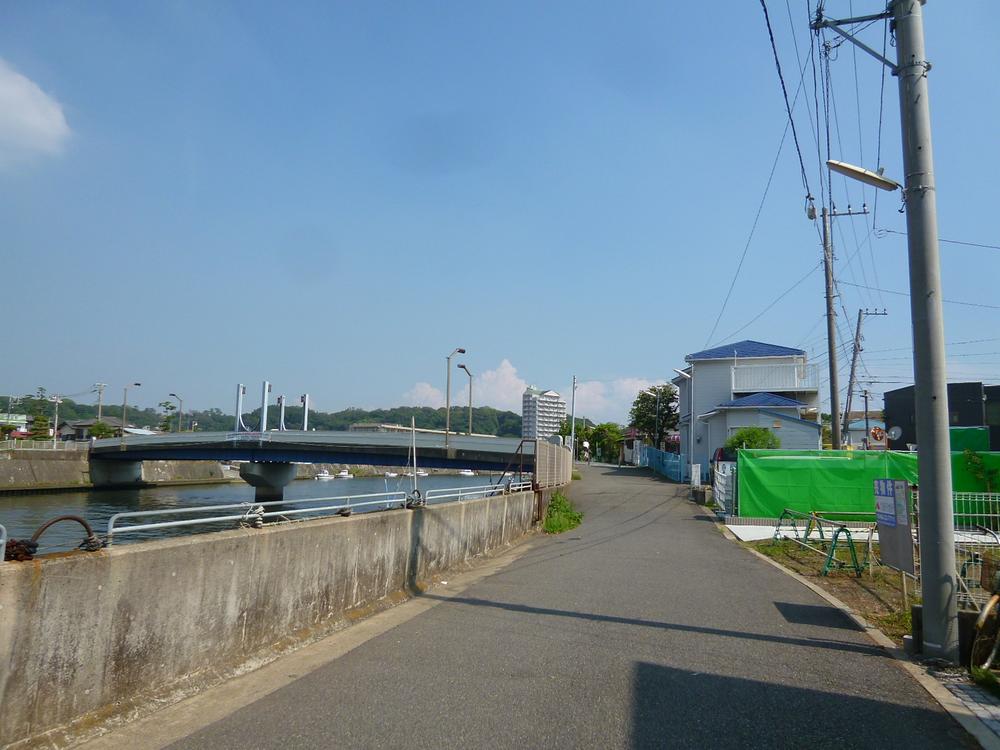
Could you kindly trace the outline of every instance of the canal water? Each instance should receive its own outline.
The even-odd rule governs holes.
[[[45,521],[61,515],[70,514],[84,517],[102,539],[106,536],[109,517],[117,513],[254,502],[254,489],[242,481],[215,485],[156,487],[137,489],[97,490],[0,496],[0,524],[6,527],[9,538],[28,539]],[[413,478],[402,476],[395,478],[377,477],[323,481],[297,480],[285,488],[285,508],[306,508],[311,504],[294,502],[327,498],[389,492],[408,492],[412,487]],[[238,527],[239,521],[224,521],[216,523],[115,534],[114,545],[166,537],[223,530]],[[63,521],[49,528],[40,539],[38,554],[73,549],[83,540],[84,530],[79,524]],[[435,475],[417,478],[420,491],[478,487],[497,483],[501,475],[484,473],[477,476]],[[198,517],[197,515],[179,515],[130,520],[132,524]],[[355,512],[386,510],[388,503],[366,508],[358,508]],[[240,509],[218,511],[217,515],[240,514]],[[331,513],[293,515],[298,519]],[[355,503],[378,498],[358,498]],[[398,501],[390,507],[399,507]]]

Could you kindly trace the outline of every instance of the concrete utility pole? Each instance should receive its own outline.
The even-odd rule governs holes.
[[[959,659],[957,616],[954,519],[941,280],[927,74],[932,67],[925,57],[922,11],[925,0],[891,0],[887,12],[843,20],[823,19],[820,10],[812,29],[829,28],[890,68],[898,80],[900,106],[910,285],[911,314],[914,354],[915,413],[917,430],[920,530],[921,591],[923,600],[923,653],[957,663]],[[853,37],[842,27],[890,17],[896,40],[896,64]],[[884,189],[894,189],[897,185],[878,174],[855,168],[847,168],[852,177]]]
[[[575,397],[577,385],[577,379],[575,375],[573,375],[572,382],[571,407],[571,466],[575,461],[575,451],[576,447],[575,438]]]
[[[842,432],[847,434],[849,427],[850,417],[854,387],[856,382],[856,368],[860,353],[862,350],[862,325],[864,317],[869,316],[883,316],[887,315],[886,310],[872,312],[859,308],[856,330],[853,347],[852,359],[843,420]]]
[[[834,304],[834,287],[831,219],[829,211],[825,206],[821,209],[823,245],[823,258],[825,277],[825,288],[828,344],[828,360],[831,415],[832,449],[838,450],[842,447],[839,393],[839,380],[836,345],[836,324]]]
[[[98,392],[98,399],[97,420],[99,423],[102,419],[103,393],[108,384],[104,383],[95,383],[93,387]]]
[[[959,658],[952,483],[944,332],[936,202],[927,74],[931,67],[925,56],[922,10],[923,0],[894,0],[891,7],[896,36],[898,82],[901,114],[911,305],[914,351],[915,408],[918,448],[921,575],[924,653],[957,663]]]

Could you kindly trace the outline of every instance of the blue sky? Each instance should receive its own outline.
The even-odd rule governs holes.
[[[444,356],[460,345],[476,378],[477,401],[515,409],[526,381],[567,392],[573,372],[582,380],[577,413],[622,421],[638,388],[669,378],[688,352],[743,337],[802,347],[823,361],[822,276],[817,270],[758,319],[746,324],[820,262],[816,229],[805,217],[797,158],[787,137],[742,270],[715,334],[709,338],[752,224],[787,121],[759,3],[725,3],[299,3],[292,10],[269,3],[8,3],[0,13],[0,235],[8,294],[2,391],[80,393],[94,382],[144,382],[134,397],[151,406],[175,390],[194,408],[232,408],[234,384],[271,379],[278,394],[310,392],[318,409],[439,402],[444,384]],[[925,7],[942,237],[997,245],[994,176],[1000,171],[997,88],[983,85],[1000,39],[986,0],[950,4],[933,0]],[[911,379],[908,300],[847,284],[907,291],[905,237],[871,234],[870,219],[840,219],[835,233],[843,306],[838,323],[847,342],[858,307],[887,306],[890,315],[867,323],[865,363],[877,393]],[[862,54],[845,46],[833,52],[834,158],[875,167],[881,70]],[[946,298],[995,306],[1000,250],[941,245]],[[769,0],[779,54],[791,94],[800,82],[796,55],[808,51],[807,2]],[[1000,382],[1000,339],[949,347],[951,378]],[[1000,310],[949,304],[945,309],[949,342],[1000,338]],[[901,175],[897,90],[886,77],[880,160],[888,175]],[[814,194],[820,181],[811,121],[812,76],[809,67],[795,117]],[[882,195],[875,220],[879,229],[904,230],[898,197]],[[880,2],[829,0],[826,11],[836,16],[876,11]],[[832,184],[838,209],[862,203],[861,190],[838,179]],[[873,27],[864,38],[880,47],[882,32]]]

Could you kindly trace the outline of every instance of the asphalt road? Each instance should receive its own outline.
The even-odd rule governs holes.
[[[179,749],[364,747],[368,748],[785,747],[976,747],[970,738],[922,689],[838,611],[792,579],[724,539],[681,489],[639,470],[590,467],[570,495],[587,516],[579,529],[555,538],[541,537],[512,565],[248,705],[170,746]]]

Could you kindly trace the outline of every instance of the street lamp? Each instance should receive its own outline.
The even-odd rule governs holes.
[[[471,437],[472,433],[473,414],[472,407],[472,395],[473,377],[471,372],[464,363],[458,365],[458,368],[463,369],[469,377],[469,395],[468,418],[469,425],[468,433]]]
[[[899,183],[891,179],[884,177],[881,170],[877,172],[836,160],[827,160],[827,165],[830,169],[843,175],[870,185],[883,190],[894,191],[900,187]]]
[[[178,422],[177,431],[179,434],[182,430],[183,414],[183,402],[182,398],[175,393],[171,393],[168,395],[178,400],[179,405],[178,412]]]
[[[125,450],[126,446],[126,435],[125,430],[127,422],[127,395],[129,387],[140,387],[142,383],[136,382],[123,386],[123,393],[122,416],[121,423],[120,446],[120,450]]]
[[[647,390],[647,393],[650,393],[656,396],[655,416],[654,439],[656,442],[656,449],[660,451],[660,435],[659,431],[660,411],[660,387],[655,386]]]
[[[466,349],[459,347],[446,357],[447,367],[446,392],[446,418],[445,445],[446,451],[449,444],[450,422],[450,391],[451,359],[456,354],[466,354]]]

